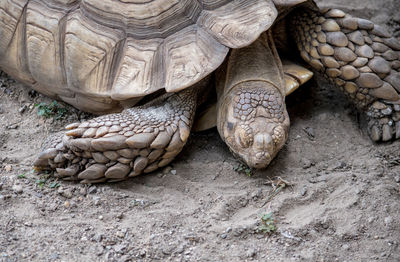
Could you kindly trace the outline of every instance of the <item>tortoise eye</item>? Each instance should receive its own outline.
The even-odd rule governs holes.
[[[280,125],[279,125],[275,127],[273,131],[273,138],[275,145],[280,146],[283,142],[284,144],[285,138],[284,140],[285,133],[283,127]]]

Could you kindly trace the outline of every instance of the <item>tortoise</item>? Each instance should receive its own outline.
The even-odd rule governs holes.
[[[251,167],[266,168],[288,139],[289,119],[285,104],[285,96],[311,77],[312,73],[305,67],[280,57],[294,58],[293,49],[316,72],[323,75],[344,92],[369,119],[368,130],[373,141],[385,141],[400,138],[400,43],[383,28],[367,20],[353,17],[338,9],[319,9],[312,0],[155,0],[149,1],[93,0],[10,0],[0,2],[0,68],[10,75],[46,95],[66,102],[78,108],[101,116],[87,121],[68,125],[65,131],[48,138],[34,164],[37,170],[49,168],[55,170],[55,176],[67,180],[79,180],[83,183],[118,181],[153,171],[169,164],[185,145],[193,125],[199,130],[217,126],[220,135],[234,155]]]

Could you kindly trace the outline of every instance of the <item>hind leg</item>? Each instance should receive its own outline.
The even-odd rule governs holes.
[[[300,9],[295,11],[290,19],[292,32],[303,59],[307,62],[316,70],[321,73],[344,92],[356,105],[360,111],[365,112],[369,120],[368,130],[371,138],[375,141],[385,141],[400,138],[400,43],[383,28],[367,20],[353,17],[337,9],[318,11],[307,9]]]

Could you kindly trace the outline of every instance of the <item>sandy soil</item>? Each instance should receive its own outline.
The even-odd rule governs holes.
[[[52,101],[1,74],[0,82],[0,261],[279,261],[400,261],[400,141],[374,145],[367,136],[363,119],[343,96],[325,82],[318,79],[310,82],[287,99],[292,124],[289,141],[268,169],[256,172],[251,175],[235,171],[239,165],[214,130],[193,135],[178,159],[165,169],[121,183],[88,185],[59,181],[32,173],[31,164],[46,136],[61,129],[67,123],[89,117],[71,108],[67,118],[62,120],[42,119],[33,104]],[[400,3],[396,1],[353,1],[317,1],[323,6],[337,6],[384,24],[396,34],[400,35]],[[270,235],[259,231],[261,215],[272,213],[277,230]]]

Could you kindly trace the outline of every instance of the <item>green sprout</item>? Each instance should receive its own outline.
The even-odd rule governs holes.
[[[271,212],[263,215],[262,215],[261,219],[261,223],[258,229],[264,233],[270,234],[276,231],[277,227],[276,227],[274,219]]]
[[[45,118],[50,118],[52,117],[57,120],[64,118],[67,114],[68,113],[68,109],[64,107],[63,107],[56,101],[54,101],[49,104],[43,102],[38,104],[34,104],[37,109],[37,114],[38,116],[42,116]]]
[[[252,169],[246,165],[242,163],[239,163],[238,166],[237,166],[233,168],[234,170],[235,171],[239,173],[243,173],[247,175],[247,176],[251,176],[253,173]]]
[[[56,182],[51,182],[53,183],[50,183],[48,187],[51,188],[57,188],[61,185],[60,184]]]
[[[24,173],[22,174],[20,174],[16,177],[19,179],[25,179],[26,178],[26,174]]]

